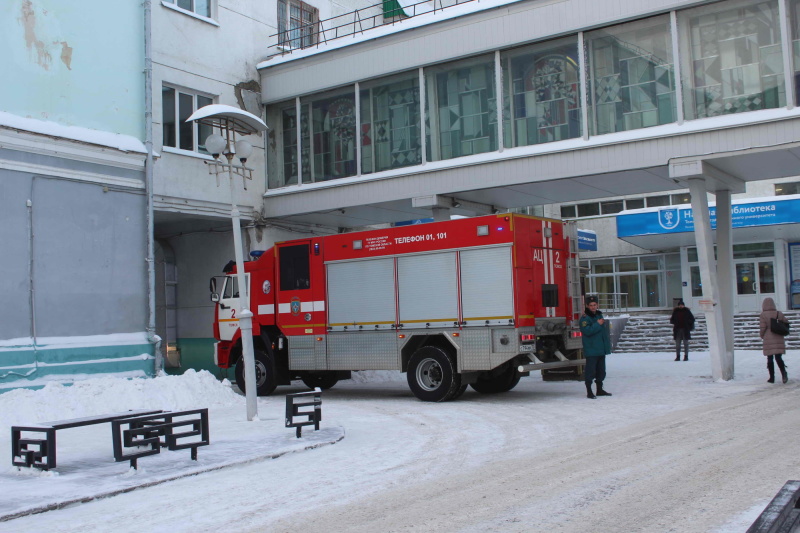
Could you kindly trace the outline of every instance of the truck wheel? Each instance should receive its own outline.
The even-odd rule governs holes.
[[[507,367],[503,372],[497,375],[483,379],[479,378],[477,382],[471,384],[471,388],[480,393],[489,394],[505,392],[512,390],[518,383],[521,377],[516,367],[512,364]]]
[[[425,401],[436,402],[447,401],[454,398],[461,388],[461,376],[457,373],[455,362],[441,348],[434,346],[426,346],[416,351],[410,359],[407,372],[407,378],[410,389],[418,399]]]
[[[334,372],[310,372],[303,375],[301,379],[306,386],[312,389],[319,388],[322,390],[326,390],[332,388],[338,382],[338,378]]]
[[[257,396],[268,396],[275,390],[277,383],[275,372],[274,363],[272,359],[268,354],[261,350],[255,349],[254,353],[255,361]],[[235,373],[237,386],[246,394],[246,390],[244,372],[244,357],[242,356],[237,363]]]

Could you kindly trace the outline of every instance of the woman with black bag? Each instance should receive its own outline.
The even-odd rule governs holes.
[[[781,312],[777,310],[773,299],[767,296],[762,303],[762,311],[760,315],[760,336],[763,341],[763,353],[767,358],[767,366],[769,374],[768,383],[774,383],[774,359],[781,373],[783,383],[787,383],[788,379],[785,364],[781,356],[786,352],[784,334],[776,333],[771,326],[772,320],[774,319],[779,322],[788,323],[786,317]]]

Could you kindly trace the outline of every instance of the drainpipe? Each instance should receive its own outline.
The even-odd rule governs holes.
[[[152,13],[151,0],[144,0],[145,90],[145,141],[146,153],[145,168],[147,215],[146,238],[147,242],[148,300],[148,313],[147,336],[148,340],[154,347],[154,374],[163,371],[164,363],[161,351],[161,340],[156,333],[155,284],[154,229],[153,186],[154,168],[153,152],[152,81],[152,34],[151,21]]]

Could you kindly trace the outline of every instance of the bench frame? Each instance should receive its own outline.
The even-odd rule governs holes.
[[[11,426],[11,440],[12,466],[34,467],[44,470],[55,468],[57,463],[56,448],[56,431],[64,429],[100,424],[124,418],[158,413],[162,410],[133,410],[121,413],[47,422],[24,426]],[[22,432],[44,433],[44,438],[28,437],[23,438]]]
[[[146,456],[159,454],[163,446],[172,451],[191,448],[191,460],[197,460],[197,447],[209,445],[210,441],[209,437],[208,408],[193,410],[174,412],[169,412],[118,419],[112,421],[112,434],[114,457],[117,462],[129,460],[132,468],[137,469],[137,459]],[[125,453],[122,447],[141,447],[142,445],[150,448],[145,450]],[[190,430],[176,433],[174,429],[192,426]],[[189,442],[178,442],[184,439],[200,436],[200,440],[193,440]],[[193,417],[188,419],[180,419],[186,417]],[[127,429],[122,428],[127,425]]]
[[[321,392],[318,390],[305,392],[289,394],[286,395],[286,414],[285,427],[296,427],[296,437],[300,439],[303,426],[314,425],[315,430],[319,430],[321,418]],[[296,417],[302,417],[298,420],[295,420]]]

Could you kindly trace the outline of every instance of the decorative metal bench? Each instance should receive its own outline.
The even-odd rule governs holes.
[[[63,429],[100,424],[126,418],[163,412],[159,410],[138,410],[113,414],[39,423],[25,426],[11,426],[11,439],[12,465],[17,466],[35,467],[44,470],[48,470],[56,467],[56,432]],[[39,434],[38,436],[22,436],[23,432]]]
[[[292,427],[296,428],[296,437],[300,439],[303,426],[314,425],[315,430],[319,430],[319,426],[321,419],[321,393],[318,389],[314,391],[287,394],[286,399],[286,416],[285,427]]]
[[[197,447],[209,445],[208,408],[176,412],[167,412],[119,419],[112,421],[112,432],[114,456],[116,462],[130,460],[130,466],[137,469],[137,458],[161,453],[161,447],[167,447],[170,451],[191,448],[191,460],[197,460]],[[124,448],[139,447],[149,447],[144,450],[125,453]],[[175,432],[179,428],[190,428],[186,431]]]

